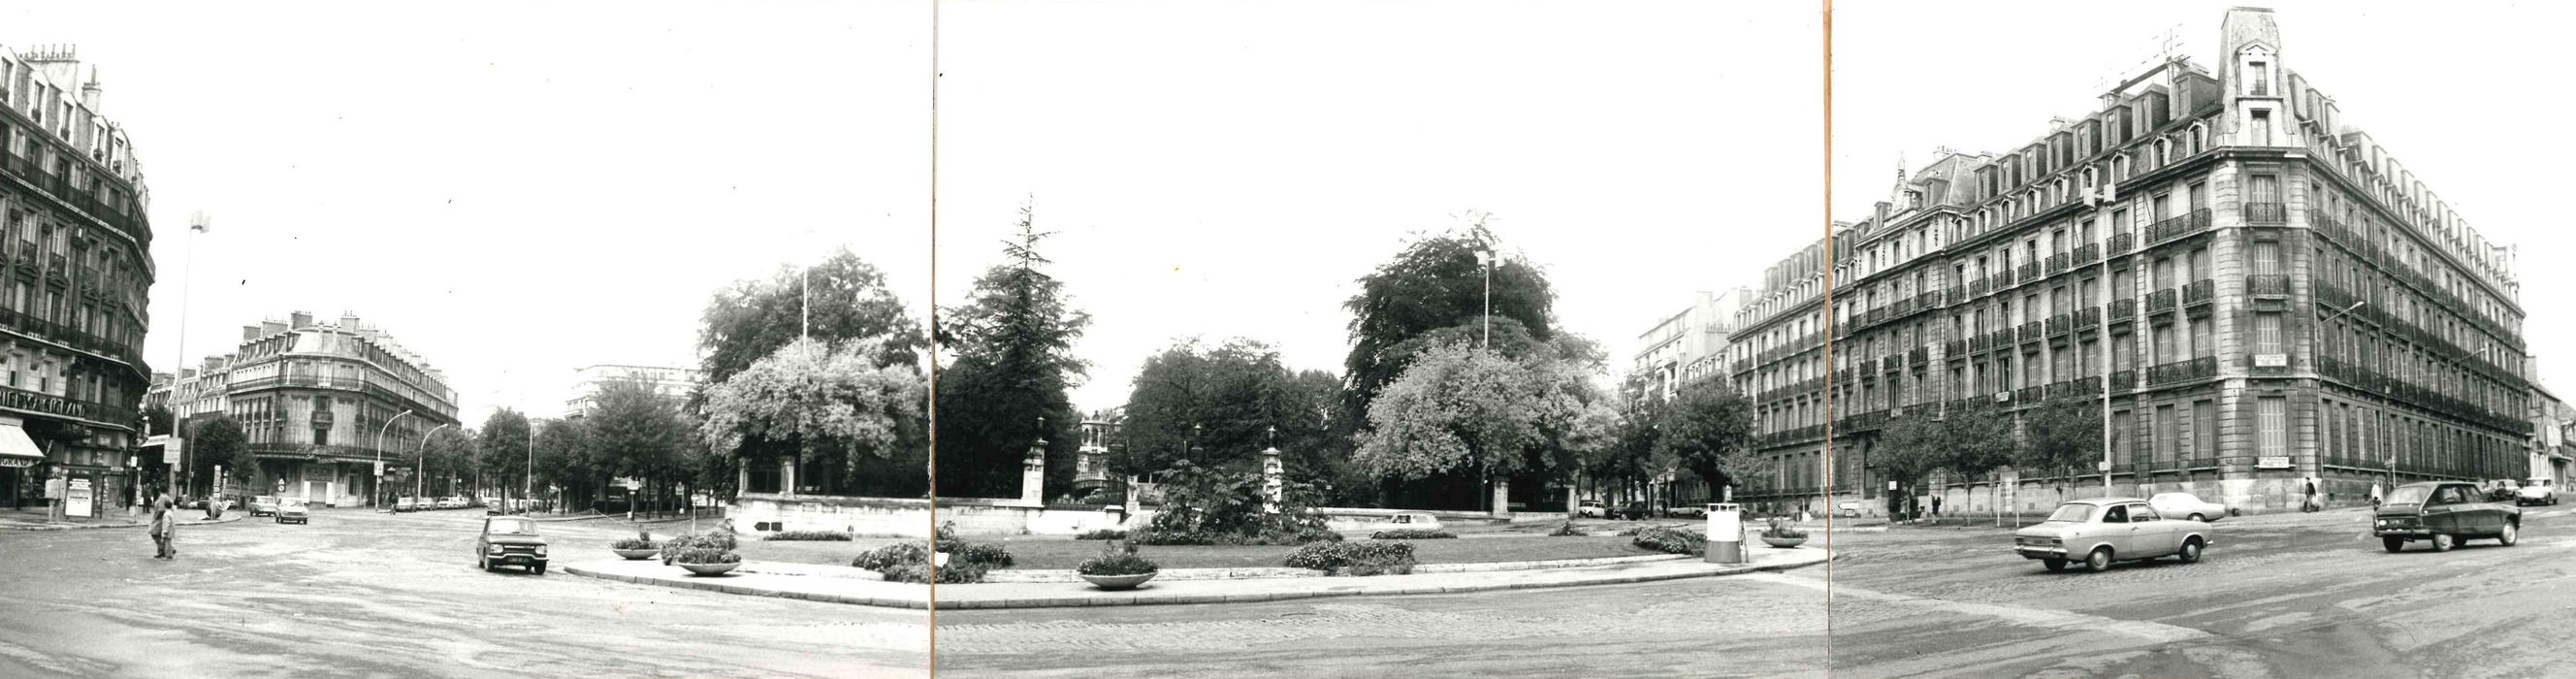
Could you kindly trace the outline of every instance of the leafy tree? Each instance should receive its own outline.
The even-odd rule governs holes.
[[[1578,453],[1613,441],[1607,411],[1595,412],[1591,406],[1596,397],[1582,373],[1587,367],[1554,351],[1516,361],[1490,350],[1448,344],[1427,350],[1369,406],[1370,427],[1361,434],[1354,462],[1376,476],[1399,480],[1424,479],[1444,474],[1469,473],[1471,479],[1502,479],[1525,473],[1547,479],[1579,464]]]
[[[1045,483],[1051,488],[1070,488],[1080,420],[1066,392],[1085,375],[1085,363],[1071,354],[1071,346],[1089,323],[1089,315],[1069,305],[1061,283],[1041,269],[1050,262],[1039,253],[1040,243],[1053,233],[1035,230],[1033,206],[1023,206],[1017,236],[1004,242],[1004,262],[990,268],[974,282],[966,305],[948,310],[937,330],[940,347],[957,358],[936,375],[937,480],[941,495],[1003,497],[1018,496],[1021,462],[1033,440],[1047,440]]]
[[[830,344],[815,340],[797,340],[730,377],[706,387],[696,441],[713,451],[739,451],[748,438],[792,451],[798,461],[815,460],[848,476],[854,484],[824,482],[827,487],[864,487],[882,494],[917,494],[926,487],[927,441],[922,438],[926,384],[911,365],[884,365],[875,361],[886,353],[872,340]],[[904,460],[906,473],[871,479],[867,471],[885,471],[881,462]],[[695,482],[723,484],[702,474]]]
[[[540,486],[559,486],[565,490],[562,510],[574,504],[586,505],[596,498],[605,473],[591,460],[584,419],[546,420],[536,427],[535,437],[536,471]]]
[[[1894,482],[1900,491],[1890,494],[1891,512],[1903,511],[1912,497],[1933,472],[1947,467],[1954,457],[1950,448],[1957,437],[1951,432],[1949,422],[1929,412],[1912,411],[1905,417],[1893,418],[1880,433],[1869,460],[1885,479]]]
[[[1604,493],[1616,499],[1633,498],[1637,489],[1673,463],[1657,458],[1669,404],[1658,394],[1648,394],[1638,398],[1624,399],[1612,409],[1610,439],[1607,444],[1593,449],[1584,459],[1582,469],[1587,477],[1609,485],[1614,492]]]
[[[174,430],[173,425],[174,421],[172,412],[165,406],[159,403],[153,403],[143,407],[142,416],[145,420],[147,436],[158,436],[169,435]]]
[[[1322,517],[1309,511],[1320,490],[1305,482],[1284,481],[1278,502],[1271,502],[1266,493],[1266,481],[1258,470],[1228,470],[1199,466],[1187,460],[1176,460],[1161,486],[1164,502],[1139,540],[1148,544],[1294,544],[1320,540],[1338,540],[1339,536],[1328,530]]]
[[[1344,364],[1349,386],[1344,401],[1349,424],[1360,425],[1380,391],[1400,377],[1413,358],[1431,346],[1474,333],[1481,336],[1487,315],[1487,275],[1478,253],[1496,251],[1497,240],[1479,218],[1464,228],[1416,239],[1393,258],[1358,280],[1362,291],[1344,303],[1354,316],[1348,327],[1354,345]],[[1502,253],[1491,272],[1491,318],[1498,347],[1516,334],[1536,343],[1553,338],[1553,293],[1538,267],[1516,253]],[[1414,341],[1444,330],[1447,335],[1429,342]]]
[[[717,293],[704,312],[699,344],[706,353],[702,365],[710,382],[724,380],[799,338],[811,336],[826,341],[877,339],[878,355],[870,357],[875,364],[916,365],[924,337],[920,324],[911,317],[880,271],[845,248],[811,268],[783,267],[767,281],[746,280]]]
[[[1956,475],[1969,476],[1983,476],[2000,467],[2014,464],[2019,449],[2011,417],[1992,406],[1973,399],[1960,405],[1948,407],[1942,412],[1945,438],[1949,454],[1942,467]],[[1995,506],[2000,507],[2000,486],[1990,485],[1990,493],[1994,494]]]
[[[683,478],[683,443],[694,433],[683,420],[676,406],[650,384],[639,380],[621,379],[602,384],[596,394],[594,405],[584,422],[591,457],[605,475],[633,477],[659,487],[660,482]]]
[[[1184,458],[1204,466],[1246,467],[1257,463],[1259,450],[1282,445],[1283,456],[1303,445],[1319,445],[1328,436],[1326,411],[1316,399],[1337,397],[1338,382],[1328,373],[1301,375],[1284,366],[1277,351],[1262,343],[1238,338],[1212,348],[1195,339],[1185,340],[1148,359],[1135,378],[1127,404],[1125,429],[1130,459],[1121,461],[1124,473],[1152,473]],[[1299,464],[1301,476],[1319,471]]]
[[[1677,389],[1671,406],[1663,411],[1662,436],[1656,441],[1658,456],[1701,477],[1712,489],[1738,485],[1740,480],[1766,473],[1771,465],[1748,445],[1753,425],[1750,404],[1722,377],[1713,375],[1685,382]]]
[[[227,414],[217,414],[201,418],[190,418],[190,436],[186,443],[196,476],[211,484],[215,467],[221,466],[226,469],[226,478],[232,483],[248,483],[255,479],[259,465],[250,447],[245,433],[237,420]]]
[[[2101,459],[2103,422],[2098,402],[2075,396],[2059,396],[2045,401],[2038,407],[2024,414],[2027,432],[2017,466],[2043,471],[2058,477],[2058,491],[2062,503],[2072,483],[2076,469]]]
[[[433,429],[419,445],[415,457],[421,467],[421,475],[415,484],[415,491],[429,497],[456,495],[454,480],[461,476],[469,478],[474,455],[474,435],[453,427]]]
[[[487,476],[487,485],[502,490],[503,497],[515,497],[521,494],[521,487],[531,479],[531,425],[526,415],[503,407],[490,414],[478,431],[474,448],[477,454],[477,468]]]

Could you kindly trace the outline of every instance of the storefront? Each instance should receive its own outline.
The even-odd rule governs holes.
[[[43,504],[45,487],[52,469],[42,449],[14,422],[0,423],[0,492],[7,494],[0,501],[10,508]]]

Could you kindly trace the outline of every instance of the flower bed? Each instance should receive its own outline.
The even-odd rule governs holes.
[[[767,535],[762,538],[768,541],[849,541],[853,538],[849,533],[840,531],[828,531],[805,530],[801,531],[784,531]]]
[[[1352,543],[1320,543],[1307,545],[1292,552],[1282,562],[1291,567],[1330,571],[1336,574],[1360,576],[1384,574],[1406,574],[1417,563],[1411,542],[1356,542]]]

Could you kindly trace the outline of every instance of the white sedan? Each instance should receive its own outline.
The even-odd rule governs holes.
[[[2180,518],[2207,523],[2226,518],[2230,513],[2225,505],[2203,501],[2195,495],[2185,492],[2157,493],[2148,499],[2148,504],[2161,516]]]

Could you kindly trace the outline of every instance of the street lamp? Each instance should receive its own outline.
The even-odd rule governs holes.
[[[388,432],[391,425],[403,417],[411,415],[414,411],[407,409],[392,418],[388,419],[380,429],[376,442],[376,456],[375,471],[377,495],[377,502],[382,506],[383,456],[383,441]]]
[[[425,445],[430,436],[443,429],[453,426],[452,424],[442,424],[425,433],[416,449],[416,466],[415,470],[416,484],[415,498],[425,494]]]
[[[1480,348],[1490,349],[1491,315],[1491,278],[1495,255],[1487,245],[1479,243],[1480,248],[1475,252],[1483,277],[1483,298],[1482,339]]]
[[[171,391],[173,405],[172,426],[174,438],[185,440],[184,432],[177,423],[186,404],[178,399],[180,378],[186,362],[185,344],[190,286],[193,268],[193,248],[196,234],[205,233],[210,229],[211,217],[200,210],[191,214],[188,245],[184,250],[182,284],[183,294],[180,317],[177,352],[179,356],[173,365]],[[187,462],[192,452],[183,446],[180,469],[172,476],[179,478],[179,495],[186,496],[194,475]]]

